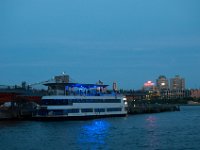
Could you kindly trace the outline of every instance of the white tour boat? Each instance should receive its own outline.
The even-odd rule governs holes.
[[[123,116],[127,116],[127,104],[126,100],[122,95],[112,92],[108,93],[106,89],[108,85],[105,85],[101,83],[95,84],[90,84],[70,83],[61,81],[63,82],[59,82],[47,83],[43,85],[48,86],[49,95],[42,97],[41,103],[36,109],[32,116],[34,119],[45,120],[56,119],[61,120],[59,119],[74,120],[87,119],[107,117]]]

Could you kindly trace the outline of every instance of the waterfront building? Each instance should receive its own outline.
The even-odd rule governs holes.
[[[200,89],[192,89],[191,92],[191,97],[196,99],[200,98]]]
[[[180,77],[181,76],[177,75],[175,77],[170,79],[170,90],[185,90],[185,79]]]
[[[153,82],[149,80],[150,81],[145,82],[142,89],[145,93],[146,91],[145,99],[150,100],[155,98],[153,97],[157,97],[157,91],[156,93],[157,90],[155,84],[154,82],[153,84]]]
[[[161,75],[161,77],[160,75],[156,81],[156,84],[160,99],[179,99],[186,98],[191,96],[191,94],[190,90],[186,90],[185,87],[185,79],[181,77],[178,75],[177,75],[173,78],[170,79],[170,86],[169,84],[169,80],[163,75]]]
[[[164,75],[160,75],[156,81],[156,85],[158,90],[160,91],[164,90],[168,90],[169,88],[169,84],[168,80]]]
[[[191,97],[191,93],[190,90],[162,90],[164,91],[160,91],[160,99],[181,99]]]
[[[148,92],[143,90],[137,90],[135,91],[134,91],[130,93],[123,93],[126,95],[127,101],[142,100],[146,99],[147,96],[145,95],[148,95]]]
[[[156,87],[155,88],[155,83],[153,83],[153,82],[149,80],[150,81],[145,82],[143,86],[143,90],[146,91],[155,91]]]
[[[171,99],[175,99],[179,98],[177,99],[188,97],[189,93],[186,89],[185,91],[185,79],[181,77],[178,75],[174,76],[176,77],[170,79],[170,85],[169,98]]]

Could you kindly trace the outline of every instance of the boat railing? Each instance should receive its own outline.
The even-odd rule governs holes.
[[[122,96],[122,94],[113,92],[109,93],[103,92],[92,92],[88,93],[84,92],[69,92],[61,93],[57,92],[53,91],[55,92],[48,92],[48,94],[46,95],[52,96],[50,95],[65,96]]]

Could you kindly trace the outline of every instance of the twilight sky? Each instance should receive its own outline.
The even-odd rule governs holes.
[[[64,71],[72,77],[77,82],[95,83],[99,80],[111,85],[114,80],[118,83],[119,88],[128,89],[139,89],[145,81],[150,80],[155,81],[159,75],[164,75],[168,78],[171,78],[178,74],[186,79],[186,88],[200,88],[200,0],[0,0],[0,68],[1,72],[0,77],[0,85],[7,85],[20,84],[22,80],[31,83],[46,80],[60,74]]]

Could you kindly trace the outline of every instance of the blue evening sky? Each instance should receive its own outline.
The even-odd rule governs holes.
[[[128,89],[137,89],[141,88],[144,82],[148,80],[155,81],[159,75],[166,75],[169,79],[178,74],[186,79],[186,88],[200,88],[200,0],[0,0],[0,83],[7,85],[20,84],[22,80],[31,83],[46,80],[60,74],[64,71],[72,77],[77,82],[95,83],[99,80],[111,85],[113,81],[117,81],[119,88]]]

